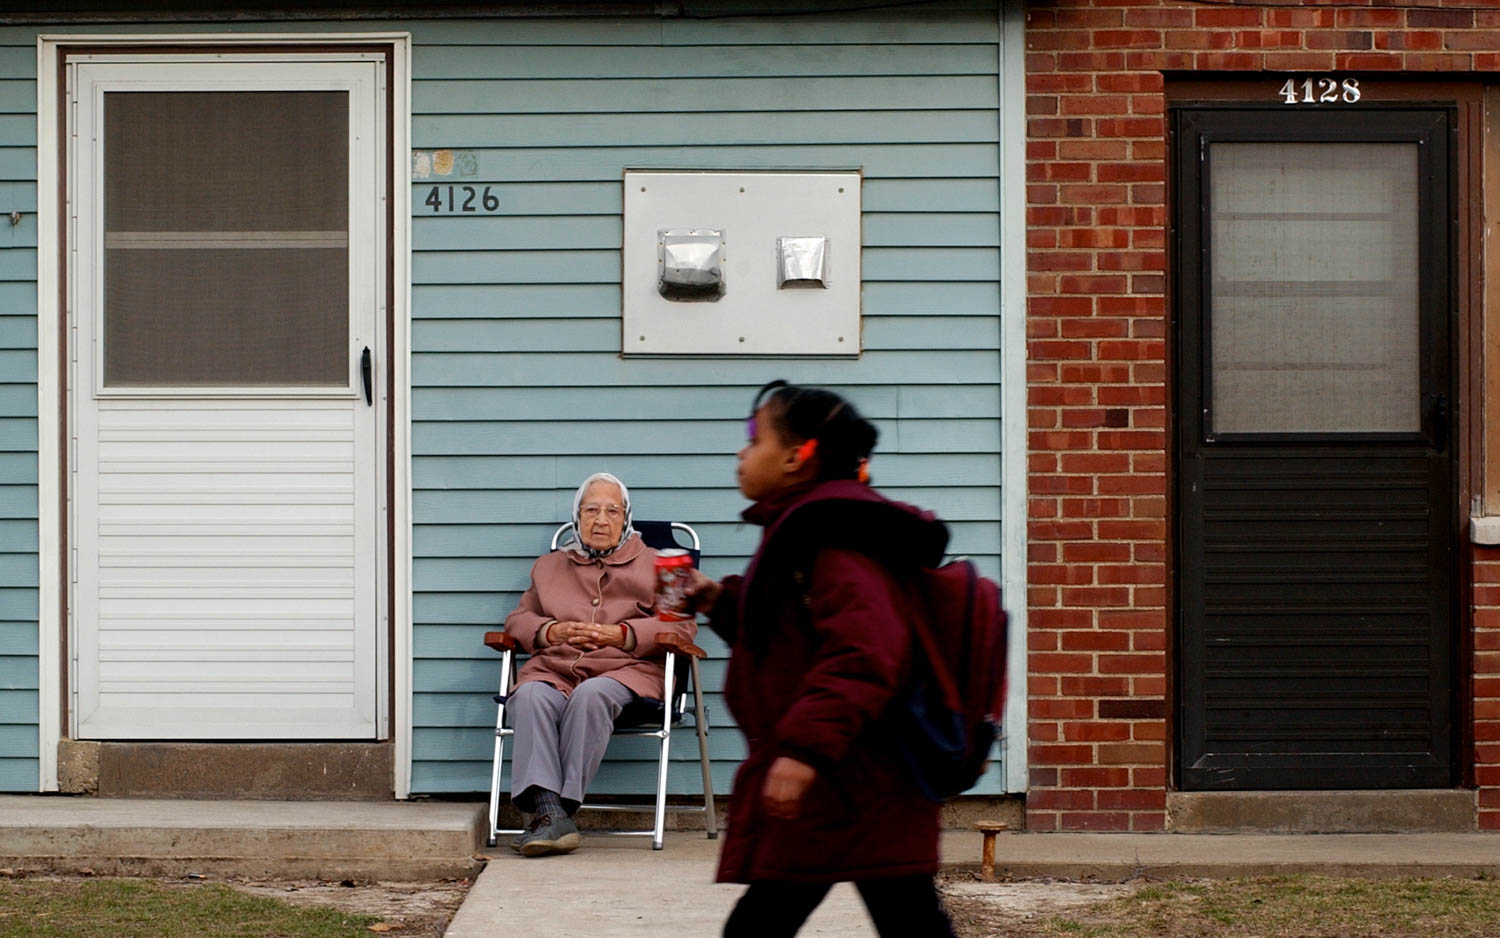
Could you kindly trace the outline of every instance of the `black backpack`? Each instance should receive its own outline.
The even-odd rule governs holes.
[[[910,578],[908,587],[914,642],[914,660],[910,688],[892,704],[901,750],[921,791],[931,800],[943,801],[970,789],[984,772],[993,744],[1000,731],[1006,687],[1007,616],[1002,607],[1000,589],[994,581],[980,575],[971,562],[963,559],[919,571]]]

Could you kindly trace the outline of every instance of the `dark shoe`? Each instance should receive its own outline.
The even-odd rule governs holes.
[[[537,814],[521,837],[518,849],[523,856],[534,857],[558,853],[569,853],[581,844],[581,837],[576,826],[569,817],[561,816],[555,819],[549,814]]]

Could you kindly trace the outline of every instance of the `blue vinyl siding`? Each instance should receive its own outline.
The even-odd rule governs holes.
[[[754,389],[773,376],[830,386],[847,393],[881,428],[875,478],[892,495],[934,508],[953,525],[953,548],[998,575],[1000,535],[1000,382],[997,13],[993,4],[973,3],[951,11],[711,21],[498,23],[414,28],[413,147],[473,149],[479,173],[458,181],[493,186],[502,206],[492,217],[433,216],[422,202],[432,182],[413,183],[414,792],[472,791],[487,788],[496,668],[479,638],[514,606],[536,555],[568,509],[574,485],[592,471],[613,471],[630,484],[638,515],[688,521],[704,536],[706,570],[715,575],[741,570],[759,533],[736,518],[745,503],[733,486],[733,454],[743,441],[743,416]],[[863,171],[863,356],[857,360],[623,360],[619,356],[621,174],[626,168],[850,169]],[[715,787],[724,791],[745,748],[720,697],[725,648],[711,634],[704,638]],[[645,793],[653,784],[652,749],[615,743],[595,787],[601,793]],[[688,794],[699,786],[693,740],[685,737],[675,748],[671,790]],[[980,790],[1001,791],[999,766]]]
[[[35,791],[39,788],[38,688],[37,365],[35,78],[36,54],[34,36],[0,32],[0,791]],[[21,212],[20,224],[12,225],[6,217],[13,211]]]
[[[432,182],[415,180],[412,193],[413,793],[471,792],[487,789],[496,664],[480,638],[510,611],[581,477],[598,470],[614,471],[630,484],[639,516],[688,520],[703,534],[710,574],[741,571],[758,534],[736,518],[744,503],[733,487],[733,454],[742,443],[743,414],[754,389],[773,376],[834,387],[849,395],[881,428],[875,479],[887,492],[934,509],[951,523],[953,548],[998,577],[1000,542],[1000,320],[998,11],[994,2],[957,0],[944,6],[757,19],[538,19],[110,25],[110,33],[410,31],[413,36],[412,147],[474,150],[479,175],[452,181],[493,186],[502,204],[492,217],[433,216],[422,201]],[[619,357],[621,173],[627,168],[861,169],[863,171],[863,355],[857,360],[623,360]],[[35,27],[0,28],[0,214],[21,211],[20,225],[0,225],[0,790],[34,790],[37,784],[37,628]],[[715,787],[724,792],[745,749],[720,696],[725,648],[705,635]],[[646,742],[615,743],[594,789],[600,793],[641,794],[654,785],[653,751]],[[692,740],[675,745],[670,789],[687,794],[700,785]],[[1002,790],[998,763],[979,790]]]

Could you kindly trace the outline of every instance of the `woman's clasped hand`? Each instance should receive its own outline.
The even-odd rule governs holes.
[[[628,641],[628,630],[620,624],[597,624],[579,621],[557,621],[547,627],[543,640],[549,645],[566,644],[589,650],[595,650],[606,647],[624,648]]]

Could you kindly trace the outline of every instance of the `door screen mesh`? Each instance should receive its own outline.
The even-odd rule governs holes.
[[[348,314],[348,97],[340,91],[278,92],[109,92],[104,101],[104,384],[108,387],[183,386],[345,386],[349,379]]]
[[[1215,432],[1411,432],[1419,430],[1418,229],[1418,151],[1415,143],[1219,143],[1209,148],[1211,430]]]

